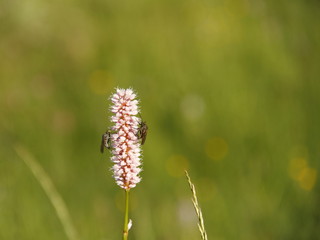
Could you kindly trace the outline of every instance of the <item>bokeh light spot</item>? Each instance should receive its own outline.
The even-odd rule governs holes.
[[[298,183],[301,188],[308,191],[312,190],[316,182],[317,176],[317,170],[308,166],[308,161],[304,158],[293,158],[295,159],[291,159],[289,166],[289,175]]]
[[[298,181],[301,188],[308,191],[312,190],[315,184],[317,177],[317,170],[312,168],[307,167],[301,170],[298,180]]]
[[[207,153],[208,157],[216,161],[222,160],[227,155],[228,151],[228,146],[227,142],[223,139],[219,137],[215,137],[208,140],[205,147],[206,155]]]
[[[301,172],[304,168],[306,168],[308,164],[306,159],[304,158],[293,158],[295,159],[291,159],[289,166],[289,173],[291,177],[295,180],[298,180]]]
[[[174,155],[170,157],[169,157],[167,161],[166,162],[166,169],[169,175],[173,176],[174,177],[179,177],[184,176],[185,172],[184,171],[188,169],[189,165],[187,158],[182,155]]]
[[[182,226],[188,228],[193,227],[194,222],[198,221],[194,212],[194,208],[191,202],[189,196],[188,198],[180,200],[177,206],[177,210],[179,221],[180,222],[182,223]]]
[[[181,103],[181,109],[182,113],[186,119],[191,120],[189,121],[194,121],[198,119],[204,114],[205,108],[205,103],[202,97],[198,95],[190,95],[192,94],[188,95],[184,98],[183,99]]]
[[[91,90],[96,94],[104,94],[110,89],[113,87],[113,80],[111,76],[107,71],[103,70],[97,70],[92,73],[89,79],[88,85],[89,84]]]

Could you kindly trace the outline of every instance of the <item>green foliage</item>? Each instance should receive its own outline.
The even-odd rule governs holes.
[[[149,1],[145,0],[129,1],[102,0],[84,1],[32,1],[3,1],[0,5],[0,144],[0,240],[68,239],[47,196],[28,168],[14,150],[17,144],[24,146],[48,174],[67,206],[75,226],[82,240],[121,239],[124,193],[118,188],[111,176],[109,154],[101,155],[99,149],[101,137],[109,125],[109,97],[116,87],[133,87],[139,95],[143,117],[149,125],[148,137],[144,146],[143,180],[131,193],[133,226],[130,232],[130,240],[177,239],[199,239],[196,217],[190,199],[190,190],[184,176],[184,168],[188,170],[196,187],[209,239],[315,239],[318,235],[319,208],[320,100],[319,64],[320,60],[319,5],[317,1],[197,1]]]

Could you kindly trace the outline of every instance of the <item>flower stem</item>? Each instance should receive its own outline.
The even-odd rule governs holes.
[[[123,236],[123,240],[127,240],[128,238],[128,233],[129,231],[128,226],[129,216],[128,218],[129,214],[129,190],[131,189],[125,189],[125,210],[124,223]]]

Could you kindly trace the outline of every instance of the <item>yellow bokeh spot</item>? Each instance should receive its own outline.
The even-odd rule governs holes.
[[[308,191],[312,190],[316,182],[317,178],[317,170],[308,166],[308,161],[304,158],[295,158],[290,161],[289,166],[289,175],[298,183],[301,188]]]
[[[215,137],[208,140],[205,147],[206,154],[212,159],[218,161],[224,159],[228,152],[228,146],[227,142],[223,139],[218,137]]]
[[[166,162],[166,169],[169,175],[173,176],[174,177],[180,177],[185,175],[185,173],[184,171],[188,169],[189,165],[187,158],[182,155],[174,155],[170,157],[169,157],[167,161]]]
[[[317,170],[312,168],[306,167],[300,173],[298,180],[300,187],[305,190],[309,191],[314,187],[317,177]]]
[[[105,94],[108,90],[112,88],[113,84],[113,81],[111,76],[107,71],[103,70],[97,70],[92,73],[88,81],[90,88],[94,93],[99,94]]]
[[[301,172],[304,168],[306,168],[308,164],[306,159],[304,158],[293,158],[295,159],[291,159],[289,166],[289,173],[292,178],[296,180],[298,180]]]

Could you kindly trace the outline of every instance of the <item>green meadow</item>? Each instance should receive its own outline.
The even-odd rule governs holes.
[[[17,1],[0,1],[0,240],[121,240],[124,210],[124,191],[118,187],[112,177],[109,151],[100,154],[101,136],[110,125],[110,98],[116,87],[133,88],[138,94],[142,116],[149,126],[148,136],[143,147],[143,164],[142,181],[130,191],[130,217],[134,223],[129,233],[129,240],[201,240],[191,199],[192,195],[183,170],[188,171],[196,188],[209,240],[293,240],[320,239],[320,187],[319,182],[320,158],[320,3],[315,0],[304,1],[228,0],[123,0]],[[68,215],[69,222],[62,222],[60,217]],[[56,206],[63,207],[59,217]],[[73,238],[65,230],[72,229]]]

